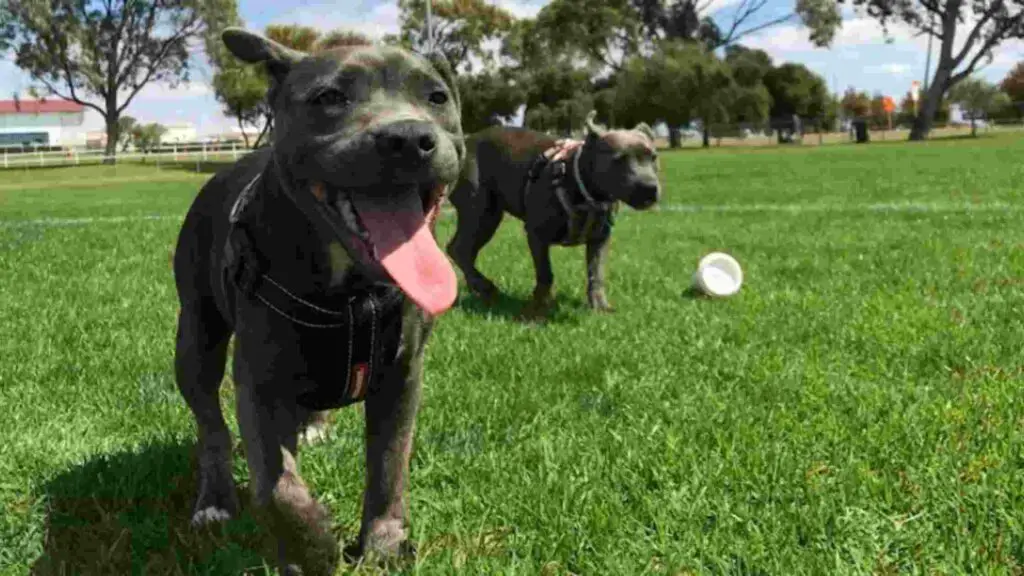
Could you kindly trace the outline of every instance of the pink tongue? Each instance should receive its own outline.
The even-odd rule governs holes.
[[[423,211],[420,198],[415,194],[407,194],[400,201],[392,202],[382,199],[353,198],[353,204],[377,251],[377,257],[392,279],[407,296],[432,316],[440,315],[451,307],[457,295],[457,278],[451,265],[438,246],[427,224],[427,218]]]

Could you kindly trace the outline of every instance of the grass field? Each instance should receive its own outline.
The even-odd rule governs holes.
[[[499,307],[487,311],[466,295],[440,323],[428,351],[425,390],[412,463],[410,501],[420,557],[409,573],[436,574],[1014,574],[1024,569],[1024,138],[1004,138],[791,149],[687,151],[663,154],[665,197],[661,210],[642,214],[624,210],[616,227],[609,267],[609,296],[618,312],[599,316],[585,311],[582,251],[554,251],[559,309],[546,326],[525,326],[513,318],[531,290],[532,270],[521,228],[508,219],[480,264],[508,295]],[[177,303],[168,259],[182,216],[204,177],[166,169],[151,183],[144,168],[115,175],[100,167],[0,175],[0,574],[262,574],[271,555],[248,513],[219,530],[196,536],[187,526],[193,492],[193,425],[172,379],[173,342]],[[355,537],[362,484],[361,407],[337,413],[332,441],[303,450],[300,463],[308,483],[333,512],[340,540]],[[739,296],[718,302],[685,294],[697,258],[715,248],[733,253],[745,267],[746,282]],[[239,449],[235,477],[244,491],[248,479]],[[451,215],[441,221],[443,241],[453,231]]]

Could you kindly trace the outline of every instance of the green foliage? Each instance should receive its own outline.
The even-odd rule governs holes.
[[[188,81],[191,68],[189,44],[202,37],[204,31],[236,18],[235,0],[33,0],[5,0],[0,11],[0,51],[13,50],[15,64],[27,73],[46,93],[77,102],[99,112],[106,121],[108,138],[107,155],[115,155],[118,143],[118,118],[143,88],[153,82],[161,82],[171,86]]]
[[[817,120],[825,117],[829,107],[830,95],[825,80],[802,64],[786,63],[769,71],[764,78],[765,85],[772,97],[773,102],[770,113],[773,118],[789,118],[794,114],[806,120]]]
[[[548,46],[557,51],[584,58],[595,64],[619,71],[627,60],[639,52],[641,45],[641,23],[629,0],[553,0],[538,12],[534,30]]]
[[[511,27],[514,19],[508,11],[485,0],[432,0],[433,48],[443,54],[457,73],[472,71],[471,55],[485,61],[485,66],[491,55],[485,47],[487,41],[500,39]],[[401,26],[400,41],[403,45],[422,51],[430,50],[425,33],[425,0],[399,0],[398,4],[401,12]]]
[[[986,117],[990,114],[1010,105],[1010,97],[997,86],[978,78],[967,78],[953,87],[949,94],[949,101],[959,105],[965,116],[970,119],[972,128],[972,135],[976,135],[976,120]]]
[[[1010,70],[1001,82],[1000,87],[1010,98],[1012,102],[1024,104],[1024,59],[1016,64],[1014,68]]]
[[[136,119],[127,115],[122,115],[118,120],[118,143],[122,152],[127,150],[133,139],[133,133],[137,123]]]
[[[765,84],[765,79],[774,67],[769,55],[761,50],[754,50],[736,45],[726,48],[725,63],[729,66],[735,85],[730,99],[730,118],[732,122],[743,124],[761,124],[768,118],[773,101],[772,95]]]
[[[850,86],[844,93],[841,102],[841,108],[844,114],[848,118],[860,118],[868,116],[871,112],[871,99],[866,92],[856,90]]]
[[[140,151],[147,153],[160,145],[161,138],[166,132],[166,128],[158,123],[143,124],[133,126],[131,133],[132,144]]]
[[[512,80],[506,72],[500,71],[486,71],[471,75],[461,75],[457,78],[462,105],[462,124],[464,132],[472,133],[497,123],[510,121],[515,115],[518,109],[525,101],[525,96],[522,91]]]

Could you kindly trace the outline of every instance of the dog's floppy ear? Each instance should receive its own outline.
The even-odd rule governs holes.
[[[649,138],[652,142],[656,140],[656,135],[652,128],[645,122],[641,122],[633,128],[634,131],[639,132],[643,134]]]
[[[445,82],[450,89],[456,108],[458,108],[461,115],[461,99],[455,74],[447,58],[441,53],[435,50],[433,50],[423,56],[430,63]]]
[[[228,27],[221,34],[222,40],[230,52],[242,61],[253,64],[264,63],[269,73],[279,81],[285,77],[293,65],[302,60],[306,56],[301,52],[293,50],[259,34],[237,27]]]

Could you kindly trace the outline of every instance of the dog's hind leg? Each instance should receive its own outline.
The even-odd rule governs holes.
[[[339,559],[338,543],[331,532],[328,511],[313,498],[299,473],[296,461],[299,430],[311,414],[292,403],[277,397],[273,390],[262,387],[241,359],[242,351],[237,347],[234,364],[238,398],[237,409],[240,431],[243,437],[257,516],[270,530],[277,541],[280,573],[287,575],[319,576],[332,574]]]
[[[224,374],[227,349],[231,333],[229,328],[216,312],[205,309],[199,304],[184,304],[179,315],[175,361],[177,384],[197,423],[199,456],[199,487],[192,519],[193,524],[198,526],[209,522],[226,520],[238,512],[238,502],[231,473],[231,438],[220,407],[219,392]]]

